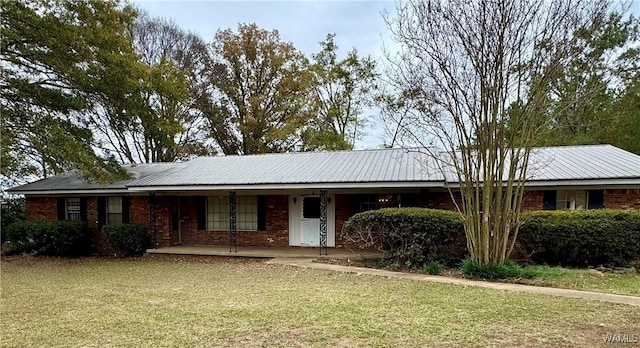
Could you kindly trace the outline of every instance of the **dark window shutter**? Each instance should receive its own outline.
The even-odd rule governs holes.
[[[542,209],[545,210],[556,210],[556,205],[557,191],[553,190],[547,190],[549,191],[544,191],[543,201],[543,205]]]
[[[588,191],[588,209],[600,209],[604,208],[604,190],[592,190]]]
[[[106,197],[97,197],[97,201],[98,219],[98,229],[99,229],[104,225],[106,224]]]
[[[426,189],[422,189],[420,192],[419,197],[419,201],[420,207],[422,207],[427,208],[429,205],[429,191]]]
[[[87,206],[87,199],[83,197],[84,198],[80,198],[80,211],[81,221],[85,221],[86,222],[88,221]]]
[[[351,208],[350,215],[352,216],[360,212],[361,208],[360,204],[362,195],[351,195],[350,198],[350,210]]]
[[[123,197],[122,198],[122,223],[126,224],[130,223],[130,207],[131,197],[125,196]]]
[[[200,230],[206,230],[207,214],[207,202],[206,197],[197,197],[196,202],[197,206],[196,210],[197,216],[197,229]]]
[[[260,231],[265,231],[266,229],[266,217],[267,203],[266,196],[257,196],[257,229]]]
[[[65,198],[60,197],[58,198],[57,199],[57,220],[66,220],[66,209]]]

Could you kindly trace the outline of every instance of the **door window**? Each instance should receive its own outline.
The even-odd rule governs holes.
[[[310,219],[320,219],[320,197],[304,197],[303,202],[303,218]]]

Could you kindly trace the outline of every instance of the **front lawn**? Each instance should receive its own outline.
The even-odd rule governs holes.
[[[640,273],[620,274],[609,272],[600,272],[594,269],[568,269],[559,267],[537,266],[530,266],[526,268],[535,274],[535,278],[531,279],[522,280],[521,283],[533,285],[600,292],[628,295],[640,296]]]
[[[608,346],[602,338],[604,334],[640,335],[640,308],[631,306],[399,279],[270,265],[258,260],[156,256],[132,260],[27,258],[4,258],[1,264],[2,294],[0,304],[1,329],[0,345],[4,347],[45,346],[101,347],[320,346],[404,346],[531,346],[550,345],[573,346]]]

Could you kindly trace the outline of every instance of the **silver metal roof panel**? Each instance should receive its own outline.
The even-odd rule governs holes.
[[[12,193],[82,190],[125,190],[129,188],[137,191],[155,188],[188,187],[191,191],[205,186],[209,189],[217,187],[279,187],[298,187],[317,184],[323,187],[347,187],[351,184],[360,187],[367,184],[376,185],[383,183],[396,187],[406,182],[406,187],[433,186],[438,182],[440,187],[444,186],[444,180],[435,159],[422,151],[401,149],[380,149],[352,151],[291,153],[197,158],[187,162],[177,163],[144,164],[126,167],[136,178],[104,186],[86,182],[74,173],[67,173],[11,189]],[[592,145],[588,146],[567,146],[535,148],[530,161],[529,183],[540,186],[545,181],[557,185],[562,182],[597,181],[609,180],[640,183],[640,156],[633,154],[610,145]]]

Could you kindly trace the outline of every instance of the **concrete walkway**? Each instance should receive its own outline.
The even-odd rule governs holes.
[[[266,263],[285,265],[350,273],[356,273],[389,277],[460,285],[487,288],[497,290],[502,290],[522,292],[555,296],[593,300],[631,305],[640,306],[640,297],[625,295],[610,294],[576,290],[553,288],[516,284],[481,281],[449,277],[399,272],[368,268],[337,265],[315,262],[309,258],[273,258]]]

